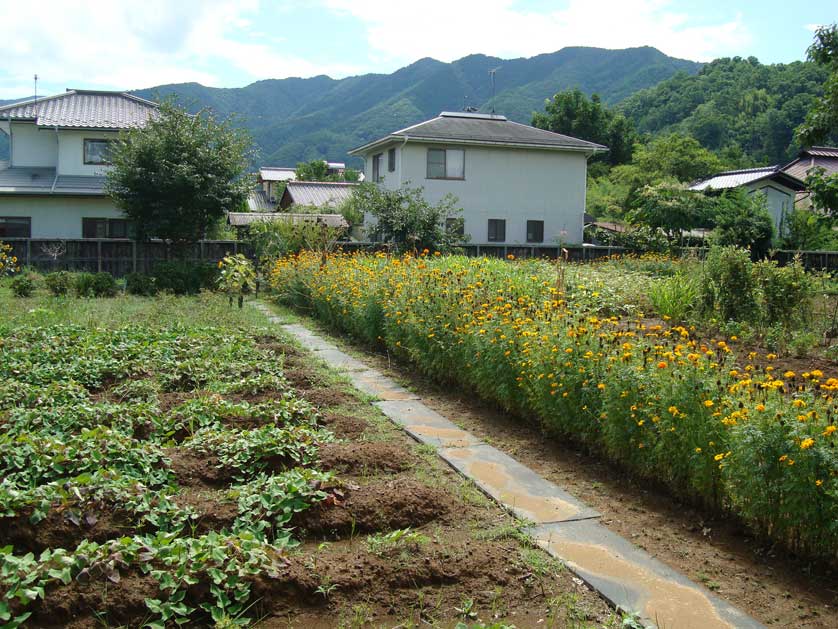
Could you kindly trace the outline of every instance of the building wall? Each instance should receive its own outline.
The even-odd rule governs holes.
[[[40,129],[32,123],[18,123],[12,122],[10,128],[12,136],[11,141],[11,167],[56,167],[57,159],[57,149],[58,143],[55,130],[49,129]]]
[[[782,235],[784,217],[794,209],[795,191],[775,182],[757,182],[753,185],[748,187],[752,192],[756,192],[764,194],[766,198],[766,208],[772,218],[777,235]]]
[[[413,187],[423,186],[426,200],[434,204],[450,193],[455,195],[463,212],[466,233],[474,244],[488,243],[488,219],[506,219],[506,244],[526,244],[526,220],[544,220],[544,244],[553,244],[560,240],[566,243],[581,243],[585,206],[587,161],[584,154],[574,152],[465,146],[465,180],[426,179],[426,159],[428,146],[412,142],[396,148],[396,170],[392,173],[387,171],[387,149],[383,151],[381,174],[385,177],[382,186],[393,189],[407,183]],[[372,181],[372,154],[365,158],[365,175]]]
[[[85,165],[83,148],[85,139],[116,139],[118,133],[103,131],[80,131],[60,130],[59,134],[58,153],[58,174],[65,175],[95,176],[105,174],[110,167],[99,165]]]
[[[0,196],[0,216],[31,217],[31,237],[36,238],[58,238],[73,239],[82,238],[82,218],[124,218],[123,214],[110,199],[99,197],[56,197],[10,196]]]

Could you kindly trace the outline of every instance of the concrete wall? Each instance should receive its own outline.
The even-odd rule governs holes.
[[[89,176],[104,175],[110,167],[99,165],[84,165],[83,143],[85,139],[117,139],[117,132],[89,131],[75,131],[63,130],[59,132],[58,155],[58,175],[74,175]]]
[[[795,192],[792,190],[775,182],[758,182],[749,188],[751,191],[764,194],[766,198],[766,208],[772,217],[777,235],[782,235],[784,217],[792,211],[794,207]]]
[[[40,129],[32,123],[18,123],[12,122],[10,126],[11,134],[11,167],[56,167],[57,161],[57,151],[58,141],[54,130]]]
[[[506,219],[506,244],[526,243],[526,220],[544,220],[544,243],[554,243],[560,239],[567,243],[581,243],[585,205],[587,160],[584,154],[572,152],[465,146],[465,180],[426,179],[426,159],[428,146],[411,142],[396,148],[396,172],[387,172],[387,149],[383,151],[382,164],[383,186],[393,189],[409,183],[411,187],[423,187],[428,202],[436,203],[449,192],[457,197],[465,220],[465,231],[475,244],[488,243],[488,219]],[[372,153],[365,158],[365,175],[372,180]]]
[[[36,238],[58,238],[73,239],[82,238],[82,218],[124,218],[123,213],[115,207],[110,199],[91,197],[47,197],[7,196],[0,196],[0,216],[31,217],[31,237]]]

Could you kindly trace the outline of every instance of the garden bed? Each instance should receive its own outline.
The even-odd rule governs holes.
[[[501,622],[523,627],[584,623],[606,627],[619,622],[601,599],[540,550],[532,548],[515,521],[427,451],[410,441],[349,387],[288,342],[242,314],[222,308],[220,298],[197,298],[84,302],[75,310],[60,300],[29,299],[30,317],[12,303],[0,328],[0,447],[15,454],[2,460],[0,500],[0,563],[0,622],[16,618],[33,626],[66,627],[151,623],[161,627],[186,618],[203,625],[259,620],[262,626],[337,626]]]

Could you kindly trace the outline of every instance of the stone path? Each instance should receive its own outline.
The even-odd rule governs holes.
[[[614,605],[640,615],[645,624],[663,629],[753,629],[762,625],[683,575],[663,564],[598,522],[599,513],[499,450],[485,443],[426,406],[414,394],[299,324],[286,324],[262,303],[255,303],[257,308],[327,364],[343,371],[356,388],[379,399],[375,403],[383,413],[418,441],[434,447],[442,459],[476,484],[485,493],[517,517],[532,522],[529,532],[539,544]]]

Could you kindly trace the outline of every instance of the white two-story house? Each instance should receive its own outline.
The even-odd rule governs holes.
[[[425,199],[434,204],[449,193],[457,197],[463,220],[462,229],[473,244],[529,245],[582,242],[586,194],[587,159],[595,153],[607,150],[604,146],[510,121],[502,115],[464,112],[442,112],[438,117],[400,130],[354,149],[349,153],[365,158],[365,178],[393,190],[404,186],[423,187]]]
[[[128,236],[129,226],[123,214],[104,192],[105,175],[109,165],[109,145],[122,130],[144,126],[158,112],[156,104],[125,93],[81,90],[69,90],[63,94],[0,107],[0,132],[9,135],[10,152],[8,164],[0,164],[0,239],[9,237],[74,239],[81,238],[123,238]]]

